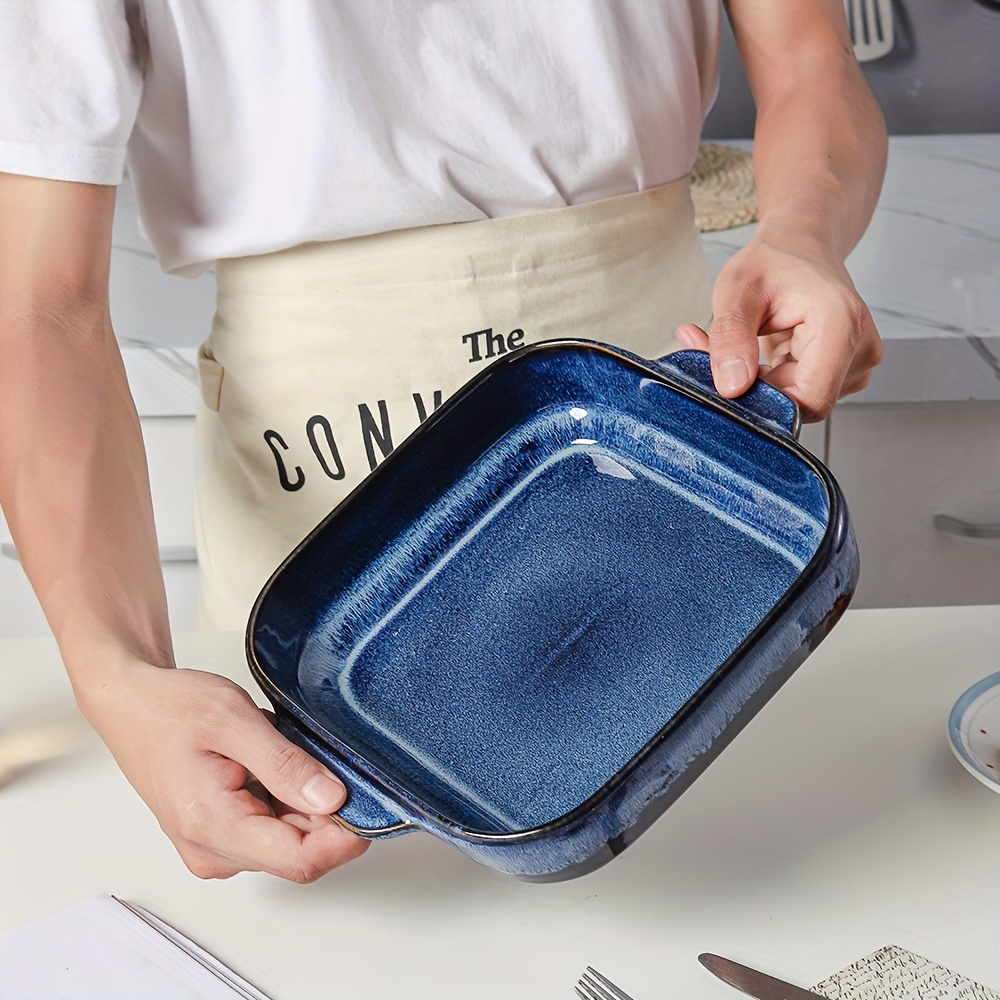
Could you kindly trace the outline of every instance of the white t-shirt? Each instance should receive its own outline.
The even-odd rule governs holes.
[[[700,129],[717,87],[719,0],[0,0],[0,171],[101,184],[120,183],[127,156],[145,227],[166,271],[196,274],[215,260],[389,230],[521,214],[648,189],[686,174],[695,159]]]

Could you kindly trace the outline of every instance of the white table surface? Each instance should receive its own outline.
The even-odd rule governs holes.
[[[687,793],[623,855],[596,873],[567,883],[533,885],[484,869],[429,835],[417,833],[375,845],[364,858],[307,887],[256,874],[206,883],[189,874],[101,746],[35,770],[0,790],[0,930],[105,890],[141,904],[175,925],[277,1000],[322,997],[566,998],[587,963],[616,979],[637,1000],[722,998],[738,996],[701,969],[695,958],[703,949],[724,954],[807,986],[885,944],[897,943],[996,989],[1000,981],[1000,797],[963,770],[946,743],[946,720],[952,704],[970,684],[1000,668],[1000,607],[851,611],[821,647]],[[54,645],[43,639],[0,640],[0,725],[70,702]],[[248,681],[238,633],[178,636],[181,661]]]

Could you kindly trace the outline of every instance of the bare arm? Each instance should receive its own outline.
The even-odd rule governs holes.
[[[79,703],[192,871],[202,876],[227,876],[243,869],[263,869],[304,882],[361,852],[365,846],[324,815],[341,804],[345,792],[321,766],[281,737],[243,691],[220,676],[175,668],[140,426],[110,321],[108,287],[114,188],[0,175],[0,500],[26,569],[56,637]],[[274,795],[252,793],[254,776]]]
[[[826,417],[839,397],[864,387],[882,356],[879,338],[869,311],[856,292],[843,262],[870,222],[884,175],[887,142],[883,118],[856,62],[847,31],[842,0],[726,0],[757,107],[754,154],[761,222],[754,240],[728,263],[717,282],[713,299],[714,320],[707,337],[692,327],[678,332],[688,344],[709,349],[718,386],[729,397],[745,390],[756,373],[759,336],[772,368],[766,377],[798,400],[807,420]]]
[[[72,680],[86,692],[91,682],[107,683],[122,655],[172,667],[173,659],[141,434],[110,320],[107,298],[114,188],[53,182],[7,175],[0,177],[0,359],[0,497],[23,560],[61,647],[67,650]]]

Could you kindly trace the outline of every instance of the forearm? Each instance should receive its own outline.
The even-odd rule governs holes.
[[[785,19],[784,34],[776,26],[773,3],[768,16],[743,19],[736,31],[757,102],[754,156],[762,234],[766,238],[769,229],[781,227],[785,239],[789,230],[799,232],[804,239],[818,240],[843,261],[865,231],[878,199],[885,167],[887,142],[882,114],[862,75],[842,25],[802,14],[806,4],[801,4],[798,14]],[[793,44],[796,50],[794,60],[785,56]],[[784,64],[783,72],[773,69],[778,59]]]
[[[107,310],[105,242],[109,244],[113,191],[96,195],[110,203],[93,217],[83,212],[78,226],[60,223],[58,241],[43,236],[56,228],[54,207],[33,199],[38,186],[6,177],[0,189],[4,223],[28,236],[0,247],[0,500],[23,563],[57,639],[78,694],[107,685],[115,670],[136,658],[162,665],[172,665],[165,598],[159,565],[142,437]],[[76,242],[89,248],[89,255],[76,254]],[[87,261],[85,268],[70,262],[75,256]]]
[[[777,225],[796,228],[827,245],[841,261],[845,259],[866,229],[877,201],[885,168],[886,140],[881,114],[860,96],[857,105],[849,106],[842,100],[831,101],[824,122],[817,121],[804,105],[788,95],[781,95],[759,116],[755,136],[755,163],[762,230]],[[808,85],[821,90],[817,83]]]
[[[97,334],[64,329],[45,321],[32,323],[29,331],[10,323],[2,333],[4,363],[0,377],[0,438],[4,442],[0,462],[0,499],[24,564],[75,680],[100,670],[102,661],[124,652],[155,662],[170,662],[170,645],[141,434],[110,328]]]

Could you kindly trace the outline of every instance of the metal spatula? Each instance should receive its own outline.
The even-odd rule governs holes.
[[[845,8],[855,54],[859,62],[870,61],[884,56],[890,52],[893,46],[893,14],[891,0],[845,0]]]

